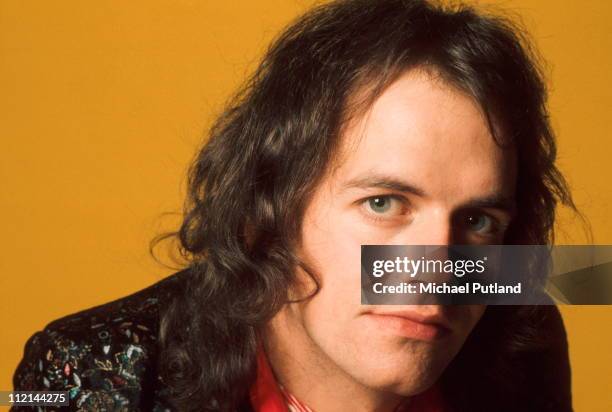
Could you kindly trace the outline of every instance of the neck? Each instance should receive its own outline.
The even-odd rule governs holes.
[[[367,387],[358,382],[333,362],[307,334],[301,323],[292,318],[289,307],[285,306],[268,324],[264,334],[263,342],[270,365],[278,382],[284,386],[290,393],[315,412],[323,412],[345,410],[360,412],[390,412],[396,410],[398,405],[408,400],[396,394]]]

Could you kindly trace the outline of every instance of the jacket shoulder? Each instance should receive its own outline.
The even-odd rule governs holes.
[[[571,371],[566,330],[558,307],[554,305],[535,306],[489,306],[477,326],[468,338],[465,345],[445,372],[444,387],[455,411],[486,412],[493,410],[497,411],[572,412]]]
[[[26,343],[23,357],[14,374],[13,380],[14,390],[44,390],[69,391],[70,404],[80,408],[100,410],[135,409],[154,409],[152,403],[159,384],[157,369],[157,341],[160,309],[184,283],[189,275],[189,269],[176,273],[147,288],[120,299],[63,317],[50,323],[41,331],[34,334]]]

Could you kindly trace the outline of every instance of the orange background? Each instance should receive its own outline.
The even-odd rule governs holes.
[[[184,175],[189,162],[213,117],[220,112],[224,101],[254,67],[269,41],[289,20],[314,3],[306,0],[210,1],[175,0],[111,1],[0,1],[0,218],[2,229],[0,269],[1,311],[0,391],[11,389],[11,376],[29,336],[55,318],[126,295],[156,281],[173,271],[154,262],[148,254],[148,240],[162,231],[174,228],[180,217],[161,215],[165,212],[179,212],[185,188]],[[514,1],[484,1],[520,15],[548,63],[547,72],[552,85],[550,106],[559,144],[559,164],[571,183],[578,205],[591,222],[596,244],[612,243],[610,172],[610,121],[612,56],[611,3],[606,1]],[[576,411],[612,411],[612,306],[604,307],[562,307],[570,343]],[[564,212],[559,221],[560,243],[582,243],[586,239],[576,219]]]

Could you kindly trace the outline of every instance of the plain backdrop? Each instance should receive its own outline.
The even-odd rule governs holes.
[[[212,119],[222,110],[224,102],[254,67],[270,40],[294,17],[314,3],[306,0],[209,1],[205,0],[28,1],[0,0],[0,217],[2,236],[0,243],[0,335],[0,390],[11,390],[11,376],[20,358],[27,338],[55,318],[129,294],[158,280],[174,271],[155,262],[149,255],[148,242],[157,234],[176,227],[180,216],[163,213],[180,211],[185,189],[184,174]],[[551,87],[550,109],[559,144],[559,165],[570,181],[577,204],[591,222],[595,243],[612,243],[611,142],[610,137],[612,46],[612,3],[605,0],[587,1],[516,0],[477,2],[521,17],[547,63],[546,71]],[[612,327],[612,307],[561,307],[569,337],[576,411],[612,411]],[[560,243],[579,244],[587,240],[577,218],[562,211],[558,222]]]

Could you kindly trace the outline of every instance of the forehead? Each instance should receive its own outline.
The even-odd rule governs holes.
[[[515,154],[512,148],[502,148],[495,142],[483,111],[473,99],[427,71],[417,69],[406,72],[377,98],[369,109],[349,122],[342,133],[340,161],[333,178],[336,184],[368,174],[383,175],[409,179],[413,182],[417,181],[429,195],[453,196],[457,199],[471,195],[496,194],[510,195],[514,193],[515,177]]]

